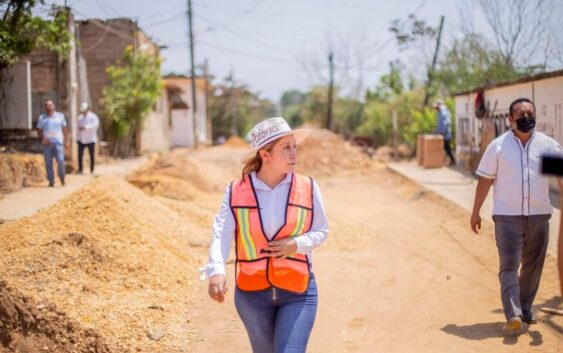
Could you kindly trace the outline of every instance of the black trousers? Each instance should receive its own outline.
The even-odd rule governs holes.
[[[446,152],[446,153],[450,159],[452,164],[454,164],[456,163],[455,158],[452,151],[450,143],[450,140],[448,140],[444,139],[444,148]]]
[[[80,142],[78,142],[78,156],[79,172],[83,172],[83,158],[84,150],[87,146],[90,158],[90,170],[93,174],[95,162],[95,152],[94,154],[95,148],[95,143],[84,144]]]

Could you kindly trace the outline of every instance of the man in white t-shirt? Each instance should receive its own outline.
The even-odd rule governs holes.
[[[511,103],[509,110],[509,119],[512,129],[492,141],[483,155],[476,172],[479,177],[470,224],[473,231],[477,234],[481,226],[480,210],[490,188],[494,184],[493,202],[494,200],[493,218],[495,225],[495,235],[500,261],[499,277],[503,309],[507,322],[504,327],[505,333],[510,334],[522,333],[523,323],[532,324],[538,323],[532,313],[532,307],[539,285],[549,238],[549,222],[553,209],[550,203],[548,178],[541,174],[540,166],[541,156],[546,153],[563,153],[560,144],[553,139],[535,130],[535,107],[532,101],[526,98],[520,98]]]
[[[87,148],[89,152],[90,160],[90,172],[93,173],[95,164],[95,144],[97,141],[97,130],[99,126],[99,120],[96,114],[89,109],[88,103],[83,102],[80,109],[81,113],[78,118],[78,131],[77,135],[78,151],[78,164],[79,162],[78,174],[83,174],[83,159],[84,149]]]
[[[58,174],[62,185],[65,185],[65,170],[64,147],[68,147],[68,131],[66,119],[62,113],[55,110],[55,104],[53,100],[48,100],[44,102],[45,112],[39,116],[37,124],[38,135],[42,145],[47,175],[49,183],[49,187],[54,187],[55,179],[53,168],[53,157],[56,161]]]

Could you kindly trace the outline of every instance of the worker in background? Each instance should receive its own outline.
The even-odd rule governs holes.
[[[62,113],[55,110],[55,103],[51,100],[47,100],[44,105],[46,112],[41,114],[38,119],[37,126],[39,136],[43,149],[46,170],[49,183],[49,187],[53,187],[55,180],[53,168],[53,157],[57,162],[58,175],[61,181],[61,185],[65,185],[65,172],[64,147],[68,147],[68,131],[66,119]]]
[[[450,165],[455,165],[456,163],[455,158],[452,152],[451,143],[452,136],[451,119],[451,115],[447,107],[441,99],[434,100],[433,107],[437,113],[437,117],[436,128],[435,133],[443,136],[444,142],[444,149],[447,155],[450,159]]]
[[[88,103],[82,102],[80,109],[81,113],[78,118],[78,131],[77,135],[78,151],[78,174],[83,174],[83,159],[84,149],[87,148],[90,156],[90,173],[93,174],[95,165],[95,145],[97,141],[97,130],[99,126],[99,117],[89,109]]]

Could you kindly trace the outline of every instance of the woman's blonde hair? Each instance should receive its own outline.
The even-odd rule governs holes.
[[[279,138],[267,144],[255,153],[257,154],[253,158],[246,161],[242,171],[242,179],[244,180],[245,176],[250,174],[253,172],[259,172],[262,167],[263,161],[259,151],[265,150],[271,152],[272,148],[282,139]]]

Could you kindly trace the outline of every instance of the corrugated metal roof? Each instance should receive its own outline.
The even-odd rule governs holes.
[[[497,83],[493,83],[474,88],[470,90],[459,92],[454,94],[454,96],[467,95],[465,94],[475,93],[481,90],[484,90],[501,87],[518,84],[541,80],[554,77],[563,76],[563,68],[562,70],[558,70],[550,72],[547,72],[535,75],[522,77],[514,80]]]

